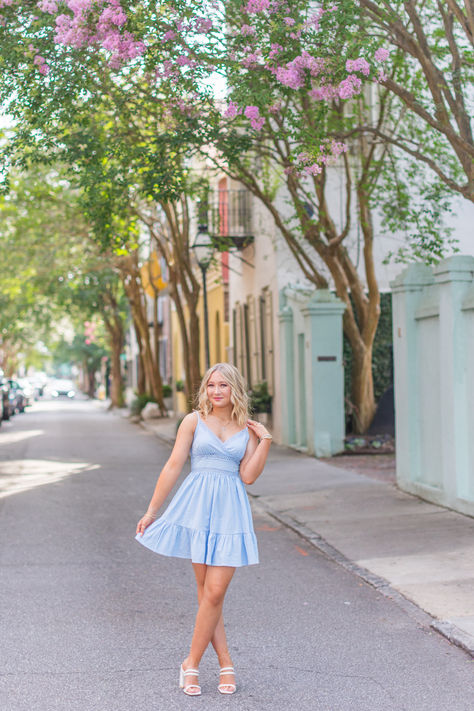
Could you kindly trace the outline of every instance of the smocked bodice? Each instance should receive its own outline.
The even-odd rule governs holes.
[[[247,427],[231,436],[224,442],[210,429],[198,414],[198,417],[191,449],[191,465],[192,471],[217,471],[238,475],[240,463],[245,453],[249,437],[248,429]]]

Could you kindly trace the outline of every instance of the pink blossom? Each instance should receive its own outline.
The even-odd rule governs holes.
[[[239,112],[238,106],[231,100],[228,105],[224,113],[224,117],[227,118],[233,119]]]
[[[247,24],[244,24],[241,28],[240,33],[244,36],[255,35],[256,31],[255,27],[251,26]]]
[[[261,130],[265,122],[264,117],[260,117],[259,110],[258,106],[247,106],[244,110],[244,114],[250,121],[251,127],[256,130]]]
[[[374,58],[377,61],[386,61],[388,58],[390,53],[388,49],[382,48],[378,48],[375,53]]]
[[[349,72],[360,71],[365,75],[363,76],[368,76],[370,72],[370,66],[367,61],[363,58],[358,58],[354,60],[347,60],[346,65],[346,70]]]
[[[312,159],[311,158],[311,157],[307,151],[303,151],[296,156],[296,160],[301,163],[302,162],[307,162]]]
[[[309,93],[312,98],[317,101],[328,101],[334,98],[337,94],[337,89],[331,84],[325,84],[320,86],[312,88]]]
[[[270,5],[270,0],[248,0],[247,6],[245,7],[245,11],[249,14],[254,14],[262,12],[269,9]]]
[[[199,18],[195,18],[195,28],[197,32],[202,33],[206,33],[210,31],[213,27],[213,23],[210,19],[202,17],[197,17]]]
[[[348,147],[345,143],[336,141],[334,139],[331,141],[330,148],[331,152],[335,158],[339,157],[341,154],[347,152],[348,148]]]
[[[304,75],[301,71],[294,67],[290,67],[288,64],[288,68],[278,67],[276,71],[276,77],[283,85],[287,86],[296,90],[300,88],[304,85]]]
[[[164,42],[175,39],[177,35],[176,34],[173,30],[168,30],[163,36],[162,41]]]
[[[284,48],[280,45],[272,42],[271,46],[271,50],[268,55],[270,59],[272,59],[276,57],[278,53],[282,51],[283,49]]]
[[[56,34],[55,39],[57,43],[79,48],[86,46],[98,45],[111,52],[110,65],[118,68],[123,62],[145,53],[145,43],[135,39],[131,32],[121,31],[127,20],[127,16],[120,4],[120,0],[66,0],[66,4],[73,14],[61,14],[56,17]]]
[[[58,3],[54,0],[40,0],[37,5],[39,9],[51,15],[56,13],[58,10]]]
[[[360,78],[353,74],[350,74],[345,80],[341,81],[339,85],[337,90],[338,96],[342,99],[348,99],[360,93],[362,83]]]
[[[250,53],[245,57],[241,60],[241,64],[246,68],[251,68],[256,67],[254,66],[258,64],[259,58],[259,54],[255,52],[251,52],[253,53]]]
[[[176,61],[179,66],[188,66],[192,64],[192,60],[190,60],[190,58],[185,55],[179,55]]]
[[[257,119],[251,119],[250,124],[251,122],[251,127],[255,130],[260,131],[263,127],[265,121],[264,117],[261,117]]]
[[[252,106],[250,105],[245,107],[244,111],[244,115],[248,118],[250,119],[259,117],[259,108],[256,106]]]
[[[295,24],[295,20],[293,18],[289,17],[284,17],[284,21],[287,26],[292,26]]]
[[[322,167],[316,163],[312,164],[304,167],[304,170],[307,174],[314,175],[320,174],[322,171]]]

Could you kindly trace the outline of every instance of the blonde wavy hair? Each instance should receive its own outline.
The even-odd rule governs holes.
[[[228,363],[217,363],[207,370],[203,378],[198,392],[196,398],[196,408],[205,419],[212,411],[213,407],[207,395],[207,388],[208,382],[212,375],[217,371],[222,374],[225,380],[229,383],[231,390],[231,402],[233,406],[231,417],[236,420],[240,427],[244,427],[249,417],[249,399],[246,389],[244,379],[236,367]]]

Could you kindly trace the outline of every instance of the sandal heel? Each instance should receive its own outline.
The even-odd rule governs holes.
[[[231,694],[235,693],[236,689],[235,683],[220,683],[217,688],[220,694]],[[220,670],[220,675],[229,674],[235,674],[234,667],[230,666],[228,667],[222,667]]]
[[[183,692],[187,695],[192,696],[196,696],[201,695],[201,689],[200,685],[196,684],[190,684],[186,685],[186,676],[198,676],[199,674],[197,669],[186,669],[185,671],[181,663],[179,673],[179,687],[183,689]],[[192,689],[196,689],[196,691],[189,691]]]

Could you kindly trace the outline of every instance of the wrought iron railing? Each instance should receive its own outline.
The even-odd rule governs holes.
[[[201,202],[199,206],[200,222],[207,216],[208,231],[216,245],[222,251],[244,248],[254,240],[252,224],[251,193],[244,189],[226,189],[210,191],[207,196],[207,205]]]

